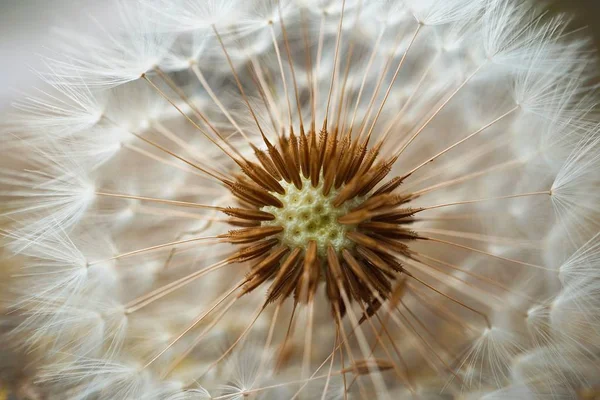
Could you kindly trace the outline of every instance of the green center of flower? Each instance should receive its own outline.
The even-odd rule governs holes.
[[[260,209],[275,216],[275,220],[263,222],[263,226],[282,226],[283,230],[280,235],[281,242],[291,248],[302,248],[306,250],[308,243],[312,240],[316,242],[318,250],[320,256],[326,256],[326,248],[330,245],[338,252],[345,248],[354,248],[353,242],[346,238],[346,233],[354,229],[354,225],[346,225],[338,223],[337,218],[346,214],[362,202],[361,198],[354,198],[337,207],[332,204],[339,191],[332,188],[327,195],[323,195],[323,179],[320,180],[318,186],[312,186],[310,179],[302,178],[302,188],[298,190],[293,183],[279,182],[285,190],[285,195],[274,194],[284,205],[280,208],[269,206]]]

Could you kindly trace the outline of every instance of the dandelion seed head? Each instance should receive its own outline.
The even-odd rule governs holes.
[[[141,0],[116,3],[117,28],[101,22],[99,35],[59,34],[58,52],[47,62],[41,89],[23,96],[5,122],[8,168],[0,169],[1,230],[11,262],[6,304],[17,323],[6,337],[33,357],[36,382],[51,395],[70,399],[183,399],[530,398],[554,394],[567,397],[594,387],[600,349],[598,307],[599,146],[595,91],[591,84],[596,60],[583,31],[573,31],[564,16],[551,17],[525,0],[395,0],[183,1]]]

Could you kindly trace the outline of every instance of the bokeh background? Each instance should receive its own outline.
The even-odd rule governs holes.
[[[25,90],[35,82],[36,77],[31,68],[40,68],[40,54],[50,55],[53,43],[52,30],[58,28],[67,28],[82,32],[97,28],[90,23],[88,16],[93,14],[100,24],[106,26],[111,16],[111,10],[114,15],[113,0],[0,0],[0,110],[9,105],[11,100],[19,95],[19,90]]]

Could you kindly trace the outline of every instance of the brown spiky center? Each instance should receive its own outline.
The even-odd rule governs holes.
[[[229,223],[244,227],[221,236],[229,242],[244,245],[229,260],[236,262],[252,262],[242,292],[247,293],[264,284],[269,286],[267,302],[294,297],[295,301],[308,302],[312,300],[321,282],[325,282],[326,294],[336,313],[343,314],[348,301],[360,301],[367,305],[372,312],[393,294],[393,283],[403,271],[400,261],[400,257],[410,257],[410,252],[405,242],[417,238],[416,234],[406,228],[415,210],[404,207],[412,196],[393,194],[405,177],[398,177],[380,185],[389,173],[396,157],[380,158],[381,142],[368,149],[369,139],[352,139],[349,134],[340,137],[335,129],[332,134],[323,129],[318,138],[314,130],[307,134],[280,136],[276,146],[263,136],[267,149],[261,150],[253,146],[258,161],[236,160],[242,171],[234,180],[224,182],[240,202],[239,207],[224,209],[232,218]]]

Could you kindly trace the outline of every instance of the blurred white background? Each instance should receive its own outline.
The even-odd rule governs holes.
[[[56,27],[74,29],[80,33],[94,28],[86,15],[92,14],[101,21],[109,21],[111,0],[0,0],[0,110],[10,104],[10,99],[17,95],[16,91],[25,89],[33,84],[36,78],[31,68],[40,68],[40,54],[49,54],[48,49],[53,46],[52,29]]]

